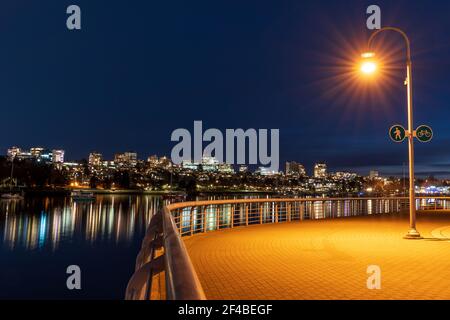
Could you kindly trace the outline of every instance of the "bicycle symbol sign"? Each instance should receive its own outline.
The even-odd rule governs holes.
[[[389,130],[389,135],[391,139],[395,142],[399,143],[404,141],[406,137],[406,131],[404,127],[400,125],[393,125]]]
[[[428,142],[432,140],[433,136],[433,133],[432,128],[426,125],[421,125],[416,129],[415,134],[416,138],[421,142]]]

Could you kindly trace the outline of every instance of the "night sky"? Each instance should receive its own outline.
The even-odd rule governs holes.
[[[379,79],[355,79],[351,69],[365,47],[370,32],[366,27],[366,9],[371,3],[381,6],[383,26],[393,25],[404,29],[411,39],[413,54],[415,124],[430,124],[434,130],[434,140],[428,144],[416,144],[417,173],[423,175],[450,176],[450,1],[224,1],[158,1],[48,0],[42,1],[2,0],[0,4],[0,105],[2,109],[0,132],[0,148],[2,155],[9,146],[61,148],[66,149],[66,159],[87,158],[89,152],[97,150],[109,158],[116,152],[135,150],[143,160],[151,154],[168,155],[175,144],[169,140],[172,131],[178,128],[193,130],[193,120],[202,120],[204,128],[253,128],[280,129],[280,161],[293,160],[304,163],[309,173],[314,162],[325,161],[332,170],[351,170],[366,175],[370,169],[377,169],[383,174],[402,174],[402,163],[407,162],[407,144],[395,144],[388,139],[387,131],[395,123],[406,125],[406,91],[403,85],[404,48],[402,38],[394,33],[380,35],[375,43],[390,72]],[[69,31],[66,27],[66,7],[71,4],[80,5],[82,12],[82,31]]]

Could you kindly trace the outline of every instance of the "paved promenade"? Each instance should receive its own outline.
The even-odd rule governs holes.
[[[408,228],[408,215],[358,217],[328,220],[322,220],[260,225],[230,229],[198,235],[185,239],[186,245],[208,299],[450,299],[450,213],[426,213],[418,215],[418,228],[425,240],[402,240]],[[368,290],[366,284],[369,276],[366,272],[368,265],[378,265],[381,269],[381,290]]]

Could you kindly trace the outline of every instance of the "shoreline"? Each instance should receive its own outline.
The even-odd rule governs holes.
[[[187,195],[188,193],[184,191],[178,190],[149,190],[127,189],[101,189],[79,188],[58,188],[52,189],[30,188],[24,188],[22,189],[13,189],[12,192],[15,193],[19,193],[23,192],[29,195],[70,195],[72,191],[79,190],[95,194],[102,195],[126,194],[145,195]],[[201,191],[197,191],[196,194],[276,194],[276,192],[270,191],[241,190],[203,190]],[[0,190],[0,195],[5,194],[11,191],[7,189],[3,189],[5,190]]]

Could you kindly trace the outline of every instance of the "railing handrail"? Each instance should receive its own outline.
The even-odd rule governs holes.
[[[323,201],[337,201],[360,200],[407,200],[410,198],[406,196],[386,196],[382,197],[346,197],[342,198],[338,197],[328,197],[324,198],[320,197],[302,198],[266,198],[244,199],[234,199],[212,200],[181,202],[170,204],[166,206],[170,211],[178,209],[196,206],[196,207],[203,206],[215,205],[232,204],[255,203],[264,203],[287,202],[300,202]],[[415,199],[429,199],[446,200],[450,200],[450,196],[416,196]]]
[[[336,201],[359,200],[406,200],[409,198],[405,196],[401,196],[397,197],[396,196],[392,197],[357,197],[335,198],[324,198],[320,197],[306,198],[266,198],[244,199],[235,199],[213,200],[194,201],[173,203],[166,206],[170,211],[194,206],[196,207],[213,205],[234,204],[259,203],[301,202],[324,201]],[[450,199],[450,197],[432,197],[433,199],[437,199],[442,198]],[[426,198],[431,198],[429,197],[416,197],[417,199]]]
[[[186,249],[184,242],[182,241],[177,228],[170,211],[167,207],[164,207],[163,212],[163,222],[164,238],[166,283],[167,297],[170,300],[205,300],[206,298],[202,287]]]

